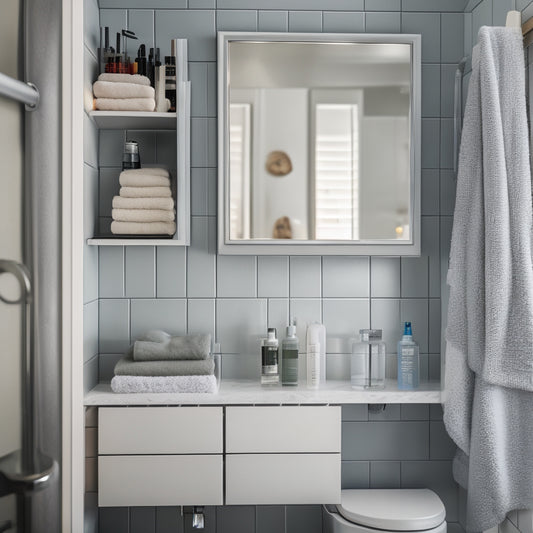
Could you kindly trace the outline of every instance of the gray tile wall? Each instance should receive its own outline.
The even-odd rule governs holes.
[[[466,0],[157,0],[100,0],[100,22],[116,31],[128,25],[165,52],[170,37],[188,37],[192,90],[192,243],[188,249],[101,247],[98,259],[98,305],[95,309],[99,322],[99,379],[110,380],[114,363],[134,337],[153,326],[162,327],[173,333],[209,331],[221,342],[223,354],[223,377],[257,377],[259,368],[258,340],[270,325],[282,332],[290,313],[299,319],[298,335],[305,340],[305,322],[322,321],[328,329],[328,375],[333,378],[349,378],[349,338],[362,327],[384,328],[389,352],[388,375],[395,375],[394,351],[402,320],[411,320],[421,346],[424,377],[440,378],[441,282],[445,272],[455,193],[452,169],[453,80],[455,67],[465,48],[464,12]],[[216,255],[216,31],[221,29],[261,31],[394,32],[422,33],[423,41],[422,257],[418,258],[288,257],[229,257]],[[443,428],[440,407],[424,405],[390,405],[383,412],[361,405],[344,407],[342,487],[432,487],[445,502],[451,530],[460,531],[458,491],[450,473],[453,448]],[[322,532],[319,506],[207,507],[206,530],[221,532]],[[178,508],[99,509],[100,533],[145,531],[150,532],[191,531],[190,514],[183,518]],[[115,191],[125,131],[100,131],[99,144],[99,195],[95,201],[102,228],[109,224],[110,200]],[[140,142],[143,162],[171,162],[175,156],[173,133],[127,132]]]

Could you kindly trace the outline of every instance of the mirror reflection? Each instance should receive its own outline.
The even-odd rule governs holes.
[[[241,42],[229,42],[229,188],[227,202],[230,240],[289,239],[296,241],[373,241],[410,239],[411,188],[410,133],[412,68],[410,44],[291,42]]]

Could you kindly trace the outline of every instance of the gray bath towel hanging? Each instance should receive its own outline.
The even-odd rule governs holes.
[[[444,418],[448,432],[460,449],[454,464],[454,478],[468,489],[467,527],[468,531],[482,531],[499,524],[512,509],[533,507],[533,445],[527,437],[533,426],[533,292],[531,180],[525,90],[525,67],[521,32],[513,28],[481,27],[474,52],[461,147],[448,280],[450,291],[446,340]]]

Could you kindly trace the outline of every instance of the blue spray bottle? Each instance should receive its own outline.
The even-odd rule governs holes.
[[[411,322],[405,322],[404,330],[404,334],[398,345],[398,388],[402,390],[410,390],[418,388],[419,384],[419,368],[420,364],[419,351],[419,347],[417,342],[413,340]]]

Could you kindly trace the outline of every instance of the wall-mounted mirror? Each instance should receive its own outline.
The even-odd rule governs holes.
[[[308,34],[220,32],[218,45],[219,135],[219,252],[223,254],[304,254],[419,255],[420,246],[420,35]]]

